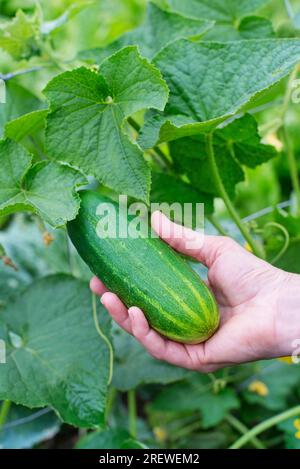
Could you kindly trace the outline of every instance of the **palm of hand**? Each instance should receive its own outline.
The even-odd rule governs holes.
[[[188,230],[182,228],[182,236],[174,238],[169,227],[176,226],[161,214],[155,213],[152,219],[153,227],[174,249],[194,257],[208,267],[208,282],[216,297],[219,307],[221,320],[219,329],[212,338],[202,344],[194,345],[184,345],[167,340],[150,328],[140,308],[133,307],[128,310],[116,295],[107,291],[104,285],[95,277],[91,282],[91,288],[97,294],[102,296],[101,301],[118,324],[137,339],[155,358],[167,361],[172,364],[191,369],[207,372],[226,366],[258,359],[262,356],[266,358],[271,355],[271,351],[274,339],[274,332],[270,326],[274,323],[274,314],[277,298],[274,292],[278,291],[278,286],[282,280],[282,273],[265,262],[258,259],[229,238],[215,237],[206,237],[202,249],[195,251],[186,248],[186,235]],[[167,226],[171,234],[167,237],[162,234]]]

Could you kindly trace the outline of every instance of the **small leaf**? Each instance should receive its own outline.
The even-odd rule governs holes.
[[[7,399],[31,408],[49,406],[53,408],[63,421],[76,426],[92,428],[103,426],[107,386],[109,374],[109,351],[106,343],[96,331],[92,316],[92,300],[90,291],[86,284],[67,275],[57,275],[44,278],[35,282],[1,311],[0,326],[0,338],[6,342],[7,363],[1,367],[0,399]],[[12,333],[18,335],[22,341],[22,347],[12,347],[9,337]],[[105,334],[108,326],[105,326]]]
[[[5,137],[9,138],[14,141],[19,142],[28,136],[32,136],[36,132],[42,130],[45,126],[45,122],[48,111],[49,110],[45,109],[31,112],[8,122],[5,127]]]
[[[38,109],[41,107],[41,103],[36,96],[29,91],[12,80],[5,83],[6,89],[6,104],[0,104],[0,138],[2,135],[4,130],[5,124],[9,121],[17,118],[24,114],[29,113]]]
[[[0,26],[0,47],[12,56],[16,60],[28,59],[34,55],[38,55],[40,51],[39,47],[40,33],[40,17],[38,9],[33,16],[27,16],[22,10],[18,10],[15,17],[10,21],[1,25]]]
[[[76,192],[77,187],[86,183],[85,179],[80,172],[66,165],[54,162],[49,162],[45,161],[37,163],[31,167],[32,159],[31,155],[21,146],[9,140],[4,140],[0,142],[0,159],[2,167],[0,175],[0,214],[4,215],[16,212],[29,210],[35,212],[47,222],[54,227],[60,226],[76,217],[80,204],[80,199]]]
[[[224,185],[231,199],[235,196],[235,186],[244,180],[244,172],[242,166],[246,166],[253,168],[266,162],[277,155],[276,151],[272,146],[262,144],[258,132],[257,123],[252,115],[246,115],[241,118],[234,121],[222,129],[216,131],[214,135],[214,149],[217,165]],[[206,152],[205,138],[202,134],[201,136],[188,137],[174,141],[170,143],[170,151],[175,163],[175,168],[178,173],[187,175],[193,187],[205,193],[215,196],[219,196],[213,178]]]
[[[44,91],[51,103],[51,111],[47,118],[46,145],[49,154],[60,161],[66,161],[79,168],[88,175],[93,175],[110,188],[148,202],[150,186],[150,170],[138,145],[132,141],[125,133],[123,125],[126,118],[138,111],[150,107],[162,110],[166,103],[169,91],[158,70],[146,60],[141,58],[136,47],[127,47],[106,60],[101,67],[101,75],[82,67],[71,72],[64,73],[53,79]]]
[[[275,33],[271,21],[265,18],[256,16],[250,16],[243,18],[238,27],[238,32],[242,39],[257,39],[270,38],[275,37]]]

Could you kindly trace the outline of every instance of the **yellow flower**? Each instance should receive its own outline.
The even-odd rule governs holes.
[[[164,443],[167,439],[167,432],[164,428],[160,427],[154,427],[153,432],[157,441],[160,443]]]
[[[54,238],[51,233],[47,232],[44,232],[43,235],[43,241],[45,246],[50,246],[54,240]]]
[[[283,144],[282,142],[275,133],[272,133],[268,135],[265,140],[267,141],[265,142],[275,147],[277,151],[281,152],[283,148]]]
[[[269,390],[265,383],[264,383],[261,381],[254,381],[249,385],[248,390],[259,395],[260,396],[264,397],[268,395],[269,394]]]
[[[298,431],[297,431],[295,435],[296,439],[299,439],[300,441],[300,430]]]
[[[286,356],[288,357],[284,357],[278,358],[278,361],[289,364],[294,364],[293,360],[291,356]]]
[[[300,431],[300,419],[296,419],[295,421],[294,419],[294,426],[296,429]]]

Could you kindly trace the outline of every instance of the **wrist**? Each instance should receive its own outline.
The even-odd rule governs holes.
[[[294,354],[299,354],[300,342],[300,275],[292,274],[287,273],[287,274],[283,276],[283,282],[278,296],[276,316],[275,319],[275,332],[278,352],[278,356],[291,356]]]

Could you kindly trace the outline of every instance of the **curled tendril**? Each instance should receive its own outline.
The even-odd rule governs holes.
[[[273,228],[277,229],[283,233],[285,239],[284,242],[283,246],[279,252],[275,257],[271,259],[270,263],[273,264],[279,260],[284,255],[288,248],[290,244],[290,236],[286,228],[282,225],[278,223],[274,222],[270,222],[265,225],[264,230],[265,231],[269,228]]]

